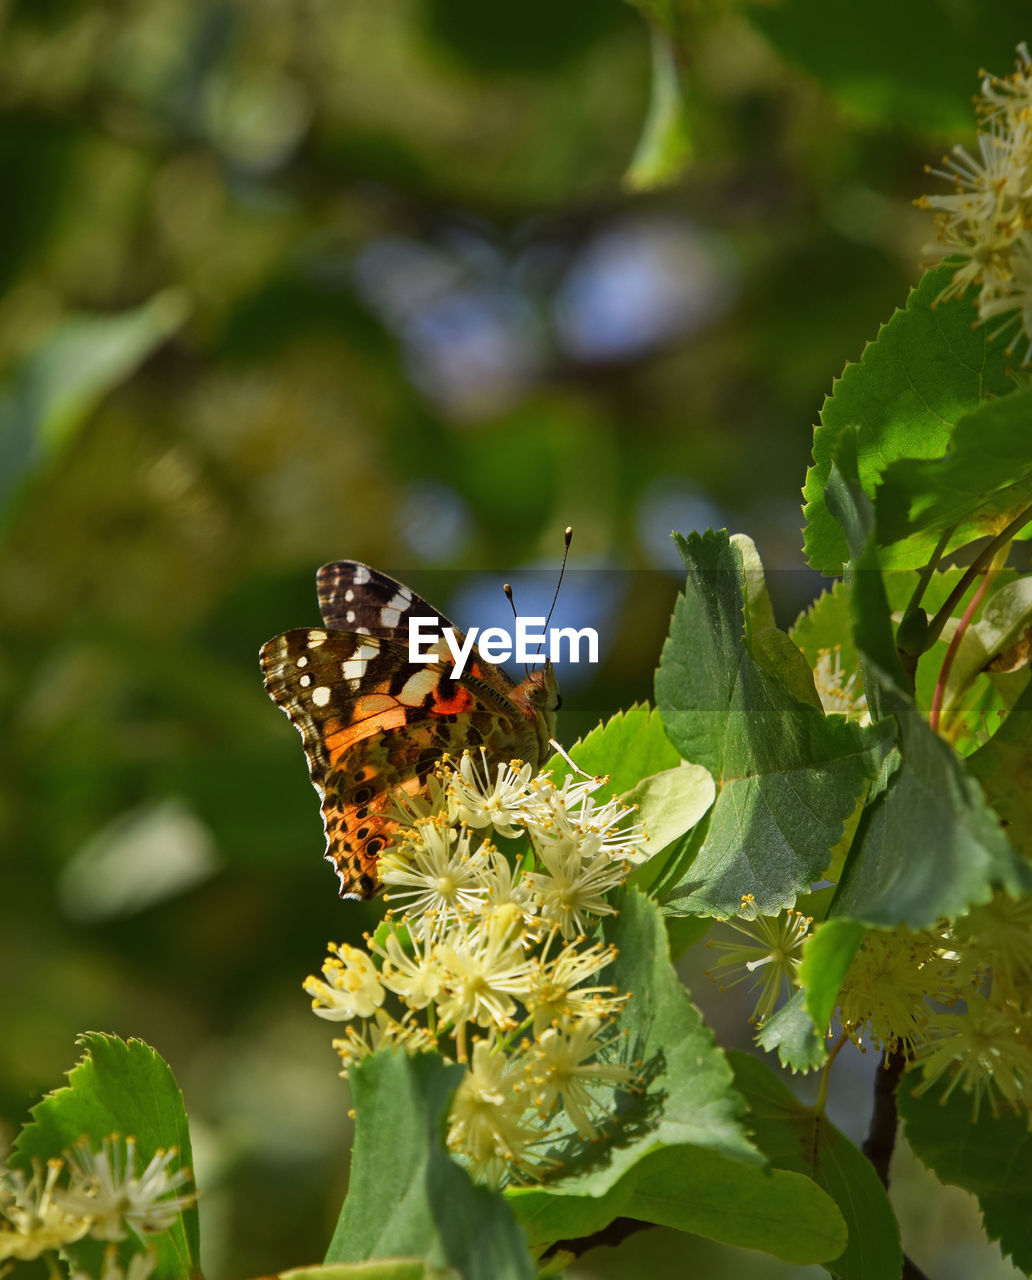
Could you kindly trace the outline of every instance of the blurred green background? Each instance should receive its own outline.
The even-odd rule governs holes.
[[[801,559],[799,498],[815,416],[833,379],[905,297],[933,228],[909,202],[934,184],[921,167],[972,132],[969,100],[981,65],[1008,71],[1025,17],[1020,4],[998,4],[987,22],[974,4],[872,5],[859,31],[853,6],[642,5],[672,30],[684,101],[655,99],[651,145],[686,160],[677,181],[640,191],[624,180],[650,107],[652,50],[645,16],[619,0],[254,0],[12,1],[0,6],[0,502],[0,703],[6,728],[0,777],[2,1023],[0,1116],[8,1137],[74,1060],[77,1030],[143,1036],[168,1058],[193,1117],[209,1278],[238,1279],[320,1258],[346,1185],[349,1124],[328,1028],[312,1017],[299,983],[320,964],[326,939],[357,935],[376,911],[338,902],[297,737],[261,690],[256,651],[276,631],[316,621],[314,568],[350,556],[398,574],[460,621],[517,571],[557,564],[564,525],[574,524],[572,616],[590,607],[607,638],[603,666],[569,690],[559,730],[565,742],[649,690],[676,583],[669,530],[726,525],[756,538],[785,624],[819,586]],[[939,1280],[1011,1274],[978,1240],[974,1202],[924,1176],[903,1153],[895,1192],[910,1252]],[[817,1274],[655,1230],[580,1260],[574,1275],[784,1277]],[[839,1072],[837,1115],[856,1138],[864,1132],[871,1062]],[[724,1040],[746,1039],[742,1011],[698,989]],[[664,168],[639,149],[637,186]]]

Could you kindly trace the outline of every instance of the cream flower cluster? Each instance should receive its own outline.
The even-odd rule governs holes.
[[[555,1167],[541,1152],[570,1125],[583,1139],[595,1139],[611,1110],[613,1088],[632,1084],[632,1071],[614,1060],[618,1039],[613,1023],[629,996],[599,981],[616,949],[587,937],[601,917],[615,912],[609,896],[643,858],[644,833],[621,802],[595,798],[605,779],[568,777],[559,785],[517,760],[492,772],[485,757],[466,752],[456,764],[445,759],[431,782],[429,798],[404,801],[397,835],[377,864],[389,907],[385,920],[363,948],[332,944],[320,977],[310,976],[304,984],[319,1017],[349,1023],[343,1036],[333,1042],[345,1069],[377,1048],[396,1045],[409,1053],[434,1048],[467,1068],[451,1109],[447,1141],[452,1150],[468,1158],[475,1174],[489,1183],[540,1178]]]
[[[901,1048],[923,1072],[922,1093],[938,1080],[947,1080],[946,1096],[959,1086],[971,1094],[974,1117],[985,1099],[995,1115],[999,1101],[1032,1116],[1032,899],[1014,899],[999,891],[988,903],[974,907],[968,914],[938,929],[913,932],[905,928],[868,934],[848,973],[840,995],[839,1019],[846,1034],[861,1047],[871,1044],[887,1051]]]
[[[146,1239],[172,1227],[183,1209],[194,1203],[195,1194],[178,1190],[192,1177],[188,1169],[175,1167],[177,1150],[158,1150],[141,1172],[137,1172],[136,1140],[114,1136],[107,1138],[97,1152],[85,1137],[61,1158],[49,1160],[45,1168],[34,1161],[31,1177],[20,1170],[0,1168],[0,1275],[7,1274],[14,1262],[48,1257],[55,1266],[53,1255],[87,1237],[109,1242],[99,1278],[75,1269],[70,1280],[147,1280],[156,1265],[156,1255]],[[127,1266],[116,1242],[129,1241]]]
[[[840,991],[835,1016],[845,1035],[862,1050],[872,1047],[889,1054],[900,1049],[924,1076],[918,1093],[945,1079],[945,1097],[958,1087],[971,1094],[974,1119],[985,1100],[996,1115],[1000,1101],[1032,1119],[1032,898],[1014,899],[1002,891],[961,918],[930,930],[869,931],[853,960]],[[761,1024],[773,1013],[781,992],[798,987],[798,972],[812,920],[792,908],[774,916],[761,915],[747,894],[738,918],[724,921],[739,937],[711,939],[706,945],[723,953],[708,974],[724,988],[752,978],[758,997],[750,1021]]]
[[[980,121],[977,156],[957,145],[940,168],[927,170],[953,184],[954,194],[920,197],[918,206],[936,211],[939,242],[923,250],[930,265],[955,255],[965,259],[938,300],[961,295],[970,286],[978,286],[978,314],[982,322],[1008,314],[1000,329],[1017,328],[1007,352],[1014,349],[1023,333],[1028,342],[1023,359],[1032,360],[1032,62],[1026,44],[1020,44],[1014,73],[1004,78],[985,75],[975,107]]]

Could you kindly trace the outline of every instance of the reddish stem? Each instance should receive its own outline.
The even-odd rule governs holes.
[[[995,564],[985,575],[971,599],[962,616],[955,632],[949,643],[934,691],[929,720],[930,726],[934,731],[938,731],[946,685],[957,651],[974,615],[981,604],[997,571]]]

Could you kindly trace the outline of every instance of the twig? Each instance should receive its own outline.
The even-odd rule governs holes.
[[[588,1236],[558,1241],[549,1247],[544,1256],[548,1257],[560,1251],[579,1257],[591,1249],[601,1246],[615,1247],[628,1237],[640,1231],[653,1228],[654,1224],[627,1217],[620,1217],[615,1219],[604,1228]]]
[[[898,1122],[898,1113],[896,1097],[898,1085],[907,1061],[906,1053],[897,1048],[879,1065],[874,1081],[874,1102],[868,1134],[862,1146],[863,1153],[869,1159],[885,1188],[889,1189],[889,1169],[895,1145]],[[901,1280],[928,1280],[927,1275],[904,1253]]]

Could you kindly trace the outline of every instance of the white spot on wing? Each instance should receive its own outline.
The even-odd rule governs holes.
[[[311,683],[311,676],[307,674],[300,677],[300,683],[302,687],[308,687]]]
[[[312,630],[308,632],[307,641],[309,648],[316,648],[324,644],[327,638],[327,632],[323,630]]]
[[[303,656],[298,658],[296,664],[299,668],[303,667],[307,665],[309,660],[307,656]]]
[[[353,610],[348,610],[346,614],[346,621],[349,623],[353,623],[355,619],[355,614]]]
[[[396,628],[400,621],[401,614],[399,610],[388,607],[384,607],[381,611],[381,623],[385,628],[390,629]]]
[[[356,585],[362,585],[366,583],[370,580],[370,571],[366,566],[357,564],[353,580]]]
[[[312,701],[318,707],[324,707],[329,703],[331,695],[331,691],[329,687],[325,686],[320,686],[312,690]]]
[[[350,588],[345,591],[344,596],[345,601],[351,603],[354,599],[354,592]]]
[[[375,644],[368,643],[360,645],[350,658],[342,663],[342,673],[345,679],[351,682],[360,681],[364,676],[369,660],[377,655],[380,648]]]

